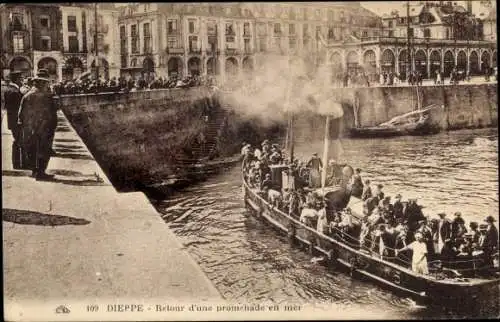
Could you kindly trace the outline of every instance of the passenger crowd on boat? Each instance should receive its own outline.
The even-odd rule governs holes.
[[[82,94],[110,92],[131,92],[155,89],[178,88],[186,88],[206,85],[208,86],[215,85],[215,80],[210,77],[203,77],[196,75],[191,75],[186,77],[179,77],[175,76],[165,77],[160,77],[147,79],[142,76],[136,79],[129,77],[113,77],[106,80],[102,78],[96,79],[92,79],[88,77],[62,81],[52,84],[52,89],[55,94],[60,95]],[[29,77],[26,81],[28,83]]]
[[[317,192],[321,185],[322,162],[316,153],[306,162],[296,159],[290,164],[278,145],[265,140],[261,146],[253,147],[249,144],[245,144],[242,149],[244,174],[249,186],[257,191],[271,205],[323,234],[340,240],[354,248],[407,267],[420,274],[429,274],[430,270],[443,270],[455,277],[473,274],[478,271],[490,273],[498,261],[498,230],[494,223],[496,219],[492,216],[486,216],[484,223],[472,222],[467,226],[460,212],[455,212],[451,220],[445,212],[437,214],[437,218],[430,218],[424,214],[417,198],[410,197],[404,202],[401,194],[397,194],[392,198],[384,193],[383,184],[373,185],[368,179],[363,180],[361,176],[362,169],[357,169],[349,176],[348,166],[339,164],[334,160],[330,160],[327,165],[326,185],[341,184],[347,177],[352,196],[360,198],[363,205],[363,213],[355,216],[350,208],[340,209],[331,209],[329,201]],[[285,172],[290,171],[296,178],[294,187],[277,185],[271,168],[281,165]]]

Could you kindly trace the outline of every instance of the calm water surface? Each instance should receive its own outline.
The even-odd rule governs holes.
[[[243,204],[239,168],[235,168],[157,204],[159,211],[224,297],[229,300],[251,302],[268,301],[288,303],[298,302],[309,303],[328,302],[364,312],[383,311],[385,316],[369,314],[367,318],[388,317],[395,318],[460,317],[455,314],[436,308],[415,306],[411,300],[396,295],[369,282],[352,279],[345,274],[311,261],[312,257],[302,250],[289,246],[285,237],[279,236],[268,226],[251,216]],[[452,211],[461,211],[467,221],[480,221],[490,214],[498,218],[498,130],[471,130],[443,133],[428,137],[413,137],[376,140],[342,140],[344,157],[352,166],[363,168],[364,178],[369,178],[375,183],[382,182],[390,194],[400,192],[405,200],[407,196],[418,196],[421,204],[425,205],[424,214],[432,216],[445,209],[451,218]],[[322,142],[316,142],[301,148],[309,153],[316,151],[321,152]]]

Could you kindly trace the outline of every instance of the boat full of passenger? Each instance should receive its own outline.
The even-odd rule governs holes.
[[[267,140],[255,148],[248,144],[243,147],[242,173],[244,201],[252,213],[286,235],[291,242],[304,246],[312,253],[319,253],[329,266],[345,269],[351,275],[366,278],[421,302],[430,302],[446,307],[458,307],[475,311],[483,309],[481,304],[494,302],[497,313],[500,288],[500,280],[498,260],[498,230],[493,216],[487,216],[483,223],[471,223],[468,230],[460,213],[455,213],[453,220],[448,219],[445,213],[438,214],[439,219],[431,219],[425,216],[417,200],[412,198],[405,200],[398,193],[393,200],[384,193],[381,183],[372,191],[370,181],[361,179],[361,170],[346,164],[340,164],[333,160],[326,162],[326,152],[321,160],[316,153],[306,162],[293,159],[293,142],[290,153]]]

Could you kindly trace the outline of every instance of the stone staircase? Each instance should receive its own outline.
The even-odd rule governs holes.
[[[202,161],[207,161],[214,152],[218,142],[218,139],[225,125],[227,117],[227,112],[230,106],[222,106],[222,108],[218,108],[207,120],[205,131],[203,132],[204,142],[200,141],[195,141],[191,148],[192,158],[184,156],[180,156],[176,159],[176,163],[179,167],[188,166],[192,166]]]

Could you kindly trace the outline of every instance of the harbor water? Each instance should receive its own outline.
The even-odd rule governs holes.
[[[158,210],[221,293],[227,300],[253,303],[268,301],[279,303],[330,303],[366,312],[383,311],[386,316],[369,315],[365,318],[458,318],[462,316],[455,312],[446,311],[439,307],[425,307],[416,305],[412,300],[397,295],[370,282],[352,279],[346,274],[317,263],[312,256],[300,249],[289,245],[285,236],[280,236],[270,227],[252,216],[244,206],[239,166],[231,170],[178,193],[167,200],[155,201]],[[420,204],[424,205],[424,214],[432,218],[439,212],[445,211],[451,219],[455,211],[460,211],[467,222],[474,221],[481,223],[487,215],[498,216],[498,129],[484,129],[447,132],[425,137],[406,137],[370,140],[366,139],[343,139],[343,157],[354,167],[362,169],[362,177],[371,179],[373,184],[382,183],[389,194],[401,193],[404,199],[418,196]],[[322,141],[307,145],[311,152],[321,152]]]

